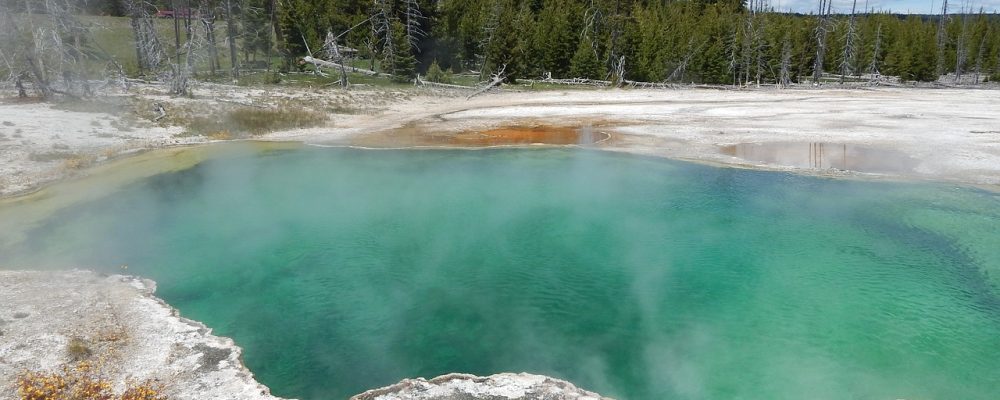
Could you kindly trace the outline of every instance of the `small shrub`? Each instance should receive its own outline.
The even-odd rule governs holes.
[[[73,337],[68,342],[66,350],[71,360],[76,361],[80,361],[89,357],[92,353],[92,352],[87,342],[81,338]]]
[[[222,130],[220,131],[214,132],[207,135],[208,138],[212,140],[220,140],[218,141],[227,140],[231,140],[235,138],[235,137],[230,131],[226,130]]]
[[[3,120],[2,125],[10,127],[11,126],[15,126],[15,124],[9,121],[4,121]]]
[[[168,398],[161,394],[162,390],[161,386],[151,381],[139,383],[127,382],[125,391],[119,396],[113,395],[111,382],[102,378],[87,362],[82,362],[73,367],[63,366],[60,372],[53,373],[33,372],[25,372],[18,376],[16,384],[18,396],[23,400],[164,400]]]
[[[119,398],[119,400],[167,400],[166,396],[160,394],[162,388],[153,382],[148,381],[138,385],[129,385],[123,394]]]
[[[62,165],[62,169],[70,171],[75,170],[79,170],[87,167],[91,165],[95,160],[94,156],[84,155],[75,155],[65,160]]]
[[[18,393],[22,400],[99,400],[112,399],[110,382],[98,378],[87,363],[80,363],[75,368],[64,367],[60,373],[45,373],[31,372],[25,373],[18,377],[17,383]]]
[[[443,71],[435,60],[430,66],[427,71],[426,75],[426,79],[431,82],[450,84],[452,83],[452,75],[451,69]]]

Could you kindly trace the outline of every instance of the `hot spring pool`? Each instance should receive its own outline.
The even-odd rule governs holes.
[[[586,389],[625,399],[997,399],[1000,381],[1000,195],[939,184],[845,181],[724,168],[586,150],[370,151],[347,149],[298,149],[216,159],[183,171],[163,174],[117,189],[101,199],[71,206],[32,226],[0,226],[5,232],[24,231],[24,240],[0,242],[0,267],[85,268],[142,275],[158,281],[158,294],[188,317],[202,321],[244,347],[246,364],[276,395],[309,399],[339,398],[415,376],[430,377],[449,372],[484,374],[526,371],[567,379]]]

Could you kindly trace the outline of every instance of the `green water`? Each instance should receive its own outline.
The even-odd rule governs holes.
[[[313,399],[341,398],[408,377],[458,372],[481,374],[523,370],[567,379],[584,388],[625,399],[993,399],[1000,395],[1000,202],[997,194],[942,185],[828,180],[777,173],[717,168],[665,160],[579,150],[383,151],[308,149],[262,153],[211,161],[181,172],[161,175],[121,189],[100,200],[71,207],[32,227],[0,226],[4,230],[27,230],[26,241],[0,244],[0,267],[84,267],[142,275],[158,280],[160,297],[244,347],[247,366],[277,395]]]

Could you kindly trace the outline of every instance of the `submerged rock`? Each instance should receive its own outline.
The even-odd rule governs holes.
[[[611,400],[598,394],[578,388],[569,382],[544,376],[524,373],[502,373],[485,377],[463,374],[447,374],[428,380],[421,378],[404,380],[396,384],[382,388],[370,390],[352,397],[351,400]]]

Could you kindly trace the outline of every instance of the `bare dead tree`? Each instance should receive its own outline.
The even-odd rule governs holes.
[[[975,66],[974,71],[974,83],[978,85],[981,81],[981,72],[983,64],[984,58],[984,53],[986,52],[987,38],[990,37],[991,27],[987,26],[986,30],[981,38],[979,47],[977,53]],[[980,19],[984,18],[983,17],[983,11],[981,7],[980,12]]]
[[[754,50],[755,82],[759,88],[766,70],[765,50],[767,50],[768,44],[765,39],[765,25],[767,22],[767,15],[765,10],[768,6],[767,0],[758,0],[758,10],[755,14],[756,24],[756,28],[754,32]]]
[[[344,64],[344,58],[341,54],[338,43],[338,37],[331,32],[328,31],[324,43],[322,50],[327,59],[336,63],[339,64],[339,70],[341,74],[340,83],[342,87],[347,88],[349,84],[347,71],[343,64]]]
[[[947,40],[947,36],[946,25],[948,17],[947,10],[948,12],[948,0],[943,0],[938,24],[936,40],[937,48],[937,52],[936,75],[939,77],[944,74],[945,68],[944,61],[944,53]]]
[[[479,44],[480,54],[477,55],[479,59],[480,76],[479,79],[483,80],[488,72],[486,62],[488,54],[486,54],[490,49],[500,22],[500,16],[502,9],[502,3],[499,1],[494,1],[487,17],[487,21],[483,26],[483,37]]]
[[[955,77],[955,83],[960,84],[962,83],[962,75],[964,71],[966,61],[968,54],[967,44],[968,26],[968,11],[964,5],[961,9],[961,26],[959,34],[957,38],[956,46]]]
[[[77,3],[69,0],[33,0],[20,2],[24,13],[15,13],[9,8],[13,2],[0,2],[0,58],[6,66],[8,74],[5,80],[12,81],[20,96],[28,96],[25,81],[30,81],[34,90],[45,99],[55,94],[73,97],[88,96],[92,94],[86,64],[88,53],[84,47],[84,37],[89,35],[89,28],[78,19]]]
[[[487,92],[501,84],[507,77],[505,71],[507,65],[503,64],[491,77],[491,80],[488,82],[481,88],[467,97],[467,100],[472,99],[471,98]]]
[[[171,79],[171,93],[177,95],[190,95],[190,80],[193,75],[196,62],[204,60],[207,52],[197,50],[207,47],[206,35],[202,35],[188,26],[186,34],[186,40],[179,50],[179,52],[183,57],[183,63],[179,62],[173,65],[171,69],[172,74]],[[199,8],[193,12],[200,14],[203,11]],[[191,14],[192,10],[188,8],[186,13]],[[210,58],[211,54],[206,55]]]
[[[341,78],[340,83],[342,87],[347,88],[349,85],[347,72],[348,68],[345,65],[346,61],[339,48],[339,42],[341,38],[358,28],[373,21],[374,16],[370,16],[369,18],[354,25],[344,31],[338,35],[334,36],[332,32],[328,32],[324,41],[324,45],[322,51],[329,61],[333,62],[341,72]],[[314,65],[320,66],[324,64],[314,63]],[[351,70],[358,70],[355,67]],[[368,71],[373,73],[375,71]]]
[[[590,0],[587,8],[584,13],[584,24],[580,34],[581,40],[587,40],[596,55],[598,55],[598,50],[596,38],[600,37],[601,27],[603,23],[604,14],[594,0]]]
[[[681,80],[686,72],[688,66],[690,62],[701,50],[708,42],[708,40],[704,40],[695,46],[695,38],[691,38],[688,45],[688,51],[684,57],[667,78],[666,81],[671,82]]]
[[[425,18],[419,7],[418,0],[405,0],[405,19],[406,40],[415,51],[419,51],[420,40],[427,34],[421,29],[421,20]]]
[[[616,87],[621,87],[625,80],[626,68],[625,70],[626,60],[625,55],[621,55],[612,65],[612,81]]]
[[[310,56],[305,56],[303,61],[317,66],[336,69],[345,68],[349,72],[374,76],[380,73],[376,71],[358,68],[351,66],[323,60]]]
[[[144,0],[123,0],[122,3],[126,13],[129,17],[134,37],[134,41],[140,73],[146,70],[158,71],[166,56],[157,34],[150,12],[152,5]]]
[[[25,34],[18,23],[14,18],[14,14],[9,8],[9,3],[0,2],[0,60],[4,65],[4,70],[7,74],[2,80],[13,83],[20,97],[27,97],[27,92],[24,82],[27,74],[26,67],[23,62],[23,54],[31,49],[33,42],[29,43],[25,39]],[[31,15],[29,11],[29,24],[31,20]]]
[[[743,39],[741,69],[743,75],[740,80],[740,84],[749,86],[751,79],[751,65],[756,44],[756,30],[754,24],[754,10],[752,1],[751,3],[750,12],[744,16],[742,35]]]
[[[77,17],[79,13],[76,2],[65,0],[45,0],[44,7],[51,21],[49,31],[51,48],[57,56],[58,68],[63,81],[63,87],[65,91],[79,95],[88,96],[92,94],[84,68],[84,52],[83,37],[90,32]]]
[[[393,39],[392,18],[392,4],[390,0],[374,0],[372,15],[370,18],[372,22],[372,28],[373,36],[377,43],[381,43],[381,56],[384,61],[395,59],[397,50]],[[387,71],[391,74],[395,71]]]
[[[824,60],[826,51],[827,37],[829,29],[829,18],[832,7],[832,0],[820,0],[819,16],[818,24],[815,32],[817,43],[817,51],[814,65],[813,76],[813,83],[818,84],[823,74]]]
[[[179,65],[180,63],[181,44],[180,43],[180,22],[179,15],[178,0],[172,0],[171,5],[173,12],[172,19],[174,32],[175,44],[175,63]]]
[[[879,59],[881,52],[882,36],[881,23],[877,27],[876,35],[871,60],[867,69],[867,73],[869,74],[869,85],[878,85],[881,81],[881,76],[879,66]]]
[[[733,74],[733,85],[734,87],[739,85],[741,70],[738,60],[740,36],[740,28],[743,24],[737,24],[737,27],[734,31],[731,39],[728,44],[729,58],[728,70]]]
[[[205,39],[207,44],[209,67],[210,71],[213,76],[217,74],[219,68],[221,68],[219,60],[217,41],[215,33],[215,23],[217,16],[215,8],[212,7],[211,0],[201,0],[199,18],[203,26],[205,33]]]
[[[228,45],[230,50],[231,72],[231,76],[234,81],[238,79],[240,75],[239,62],[237,55],[237,31],[235,18],[233,14],[232,0],[225,0],[226,14],[227,37]]]
[[[363,44],[367,50],[370,56],[369,61],[369,69],[374,71],[375,67],[375,55],[378,51],[377,47],[377,43],[378,39],[375,33],[374,24],[370,30],[369,36],[368,34],[363,42]]]
[[[784,39],[783,44],[780,68],[780,74],[778,82],[781,88],[786,88],[791,85],[790,68],[791,66],[792,50],[790,38],[787,34]]]
[[[841,71],[840,79],[840,83],[843,84],[847,75],[852,74],[855,68],[855,61],[857,56],[856,52],[855,43],[857,39],[856,24],[856,12],[857,0],[853,0],[853,3],[845,35],[845,44],[840,67]]]
[[[624,67],[625,63],[624,56],[621,54],[620,43],[623,33],[623,29],[625,19],[621,12],[621,0],[616,0],[612,15],[610,19],[610,38],[605,65],[609,65],[609,75],[607,79],[615,83],[616,86],[620,86],[624,80]]]

